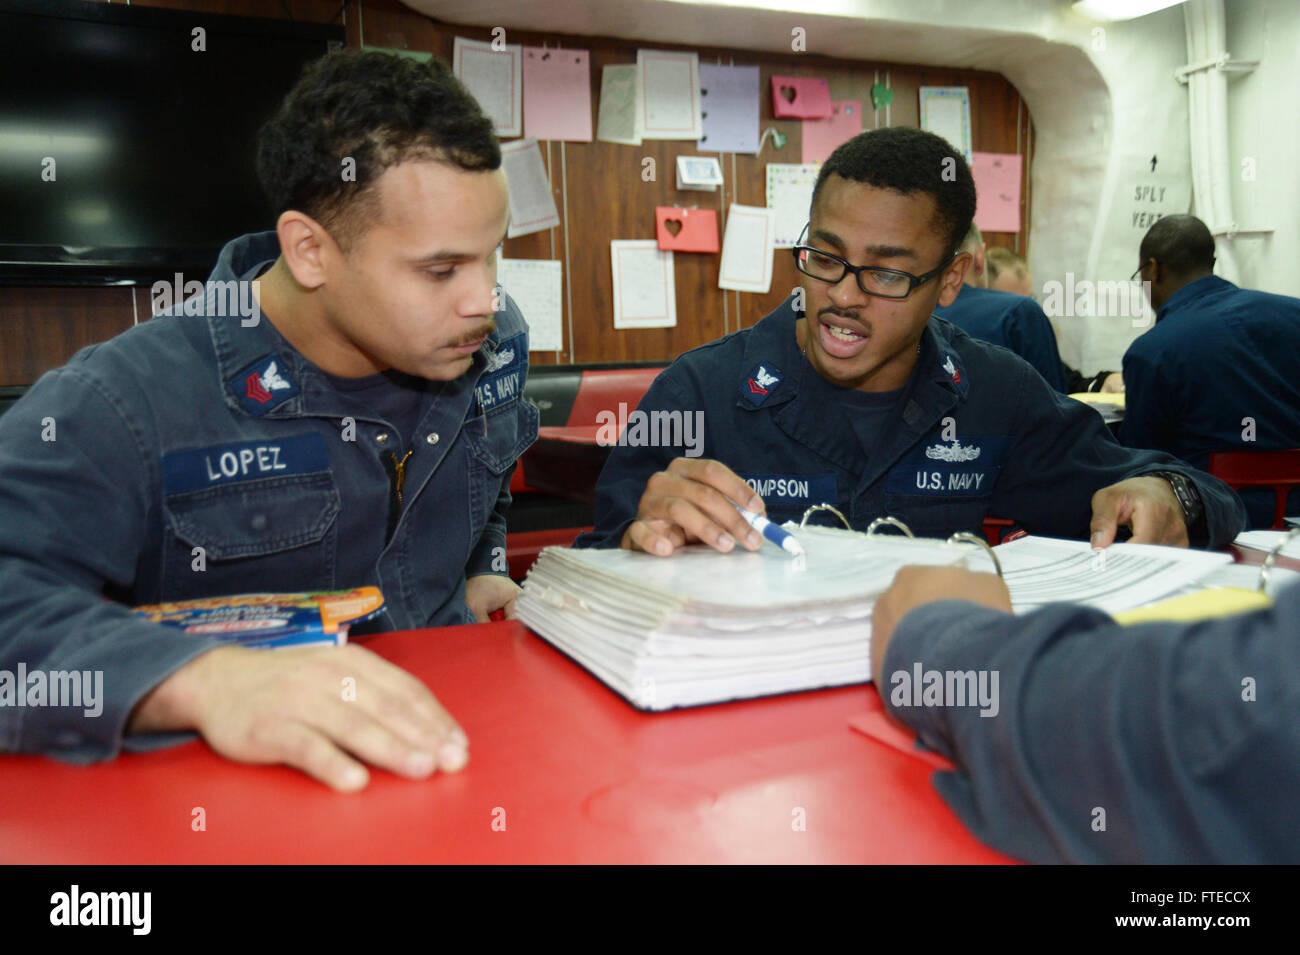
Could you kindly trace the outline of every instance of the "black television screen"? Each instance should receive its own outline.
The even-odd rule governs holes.
[[[257,132],[295,82],[304,64],[343,44],[342,26],[222,16],[75,0],[0,0],[0,283],[11,285],[146,284],[181,271],[205,279],[223,243],[240,234],[273,227],[274,221],[256,177],[255,148]]]

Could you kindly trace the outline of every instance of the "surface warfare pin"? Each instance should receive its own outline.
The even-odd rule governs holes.
[[[765,363],[758,365],[747,379],[741,385],[741,396],[754,407],[761,406],[778,386],[783,378],[782,373],[772,365]]]
[[[299,393],[298,385],[287,374],[287,363],[282,356],[272,354],[259,359],[228,380],[228,385],[241,406],[251,414],[261,416]]]

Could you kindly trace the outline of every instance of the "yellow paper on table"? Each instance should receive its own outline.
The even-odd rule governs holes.
[[[1125,392],[1086,392],[1084,393],[1072,393],[1068,397],[1090,404],[1110,404],[1121,408],[1125,408]]]
[[[1160,621],[1195,621],[1228,616],[1266,608],[1272,606],[1272,600],[1265,594],[1258,591],[1235,587],[1218,587],[1168,599],[1151,605],[1113,614],[1115,620],[1123,625]]]

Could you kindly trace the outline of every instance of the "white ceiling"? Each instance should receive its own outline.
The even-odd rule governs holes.
[[[791,53],[791,28],[801,25],[807,32],[807,52],[832,57],[996,70],[1007,40],[1050,34],[1066,18],[1085,22],[1069,13],[1069,0],[808,0],[800,3],[679,0],[545,0],[536,3],[517,0],[402,0],[410,8],[440,21],[484,27],[497,26],[535,32],[617,37],[630,40]]]

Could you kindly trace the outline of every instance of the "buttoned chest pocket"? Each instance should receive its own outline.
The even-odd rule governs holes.
[[[762,473],[740,470],[736,472],[762,499],[768,519],[778,524],[792,521],[797,524],[801,522],[809,508],[819,505],[832,505],[847,515],[849,511],[848,501],[840,497],[841,489],[851,487],[853,483],[843,475],[832,472],[788,473]],[[809,523],[816,525],[844,526],[829,511],[818,511],[809,515]]]
[[[169,600],[211,595],[261,591],[279,592],[330,589],[335,586],[336,539],[340,497],[331,472],[324,471],[239,482],[168,495],[163,506],[169,532],[164,561],[163,599]]]
[[[507,473],[522,453],[535,442],[538,434],[539,411],[531,402],[520,400],[507,407],[494,409],[469,421],[465,431],[471,452],[469,459],[469,484],[471,503],[471,542],[477,540],[502,488]]]
[[[894,516],[905,522],[916,537],[947,537],[956,531],[966,531],[978,534],[982,533],[982,521],[989,515],[989,497],[959,498],[922,497],[885,494],[885,508],[888,516]]]
[[[1006,435],[966,434],[948,440],[937,430],[921,441],[887,473],[884,483],[884,501],[888,513],[905,521],[918,536],[945,537],[956,531],[980,532],[983,519],[989,515],[990,505],[1009,443]]]

